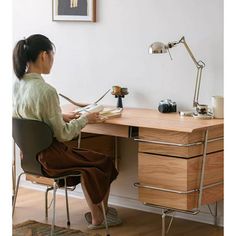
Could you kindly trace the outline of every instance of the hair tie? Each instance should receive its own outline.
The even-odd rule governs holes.
[[[26,38],[24,38],[23,41],[23,45],[25,50],[28,50],[29,46],[28,47],[28,42]]]
[[[23,41],[26,46],[28,43],[27,39],[25,38],[24,37]]]

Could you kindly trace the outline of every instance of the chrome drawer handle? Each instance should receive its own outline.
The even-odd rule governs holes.
[[[157,144],[166,145],[175,146],[184,147],[188,147],[192,146],[201,145],[205,142],[203,141],[202,141],[186,144],[174,143],[170,142],[158,141],[150,140],[139,138],[134,138],[135,141],[149,143]],[[208,143],[220,140],[223,140],[224,138],[225,137],[220,137],[218,138],[210,139],[209,138]]]
[[[138,182],[137,182],[133,184],[135,187],[140,188],[145,188],[155,190],[166,192],[168,192],[180,194],[187,194],[195,192],[199,192],[199,189],[194,189],[186,191],[182,191],[170,189],[161,188],[147,185],[144,185]],[[220,185],[224,183],[223,181],[219,181],[219,182],[207,185],[202,188],[205,189],[217,186],[218,185]]]

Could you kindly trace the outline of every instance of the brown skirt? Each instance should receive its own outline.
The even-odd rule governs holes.
[[[67,143],[62,143],[54,140],[53,144],[48,148],[42,152],[38,155],[38,159],[42,166],[44,171],[48,176],[53,177],[57,177],[63,175],[77,172],[81,172],[82,176],[83,176],[84,184],[91,199],[94,204],[100,203],[109,189],[111,182],[117,177],[118,173],[111,158],[100,153],[85,149],[78,149],[73,147]],[[67,184],[70,185],[75,185],[80,182],[79,178],[73,176]]]

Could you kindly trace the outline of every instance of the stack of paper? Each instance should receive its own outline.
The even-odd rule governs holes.
[[[104,116],[106,118],[111,118],[120,117],[122,113],[122,110],[124,109],[120,108],[104,108],[100,113],[100,115]]]
[[[81,114],[92,112],[99,112],[100,115],[107,119],[121,116],[122,110],[123,110],[122,108],[110,107],[105,107],[102,105],[94,104],[90,104],[90,105],[80,108],[82,107],[80,107],[74,110],[74,112],[77,112]]]
[[[73,111],[76,112],[77,112],[82,114],[90,112],[100,112],[104,110],[104,107],[101,105],[99,105],[94,103],[92,104],[91,104],[81,108],[81,107],[78,108]]]

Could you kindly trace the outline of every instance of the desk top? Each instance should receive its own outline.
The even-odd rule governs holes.
[[[167,130],[173,131],[188,132],[192,132],[195,130],[208,128],[217,126],[221,126],[225,123],[223,119],[218,119],[202,120],[191,117],[182,117],[177,113],[161,113],[157,110],[152,109],[136,108],[124,108],[121,117],[113,118],[109,119],[104,122],[105,123],[124,126],[128,126],[148,128]],[[68,104],[62,107],[62,111],[70,111],[75,110],[76,106]]]

